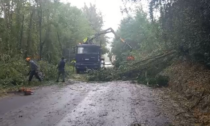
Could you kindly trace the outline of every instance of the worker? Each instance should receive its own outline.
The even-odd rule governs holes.
[[[27,59],[26,57],[26,61],[31,64],[30,65],[29,77],[29,81],[28,79],[29,83],[29,85],[31,81],[34,75],[35,75],[35,76],[41,83],[41,79],[38,74],[38,67],[36,63],[32,60],[30,60],[32,59],[28,57]]]
[[[63,81],[61,82],[65,82],[65,64],[64,57],[62,57],[60,63],[59,62],[57,69],[58,67],[58,77],[56,82],[60,82],[59,81],[60,74],[62,74],[62,77]]]
[[[75,67],[76,61],[74,58],[71,62],[71,63],[73,67],[73,73],[75,71]]]
[[[70,62],[75,63],[76,63],[76,60],[74,59]]]
[[[86,39],[83,39],[83,43],[86,43],[88,39],[88,37],[84,38]]]

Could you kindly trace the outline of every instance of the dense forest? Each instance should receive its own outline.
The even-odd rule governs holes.
[[[83,40],[85,37],[90,36],[102,30],[103,22],[102,14],[97,10],[95,5],[86,5],[81,9],[70,5],[70,3],[66,4],[62,3],[58,0],[0,0],[0,26],[0,66],[1,64],[0,80],[1,84],[8,84],[14,82],[23,83],[23,82],[27,68],[24,60],[27,56],[39,61],[41,70],[46,74],[48,79],[55,77],[55,66],[61,57],[64,56],[69,61],[73,59],[73,47]],[[116,38],[113,42],[112,46],[112,50],[108,56],[115,55],[116,57],[115,67],[119,68],[128,63],[126,57],[133,54],[137,62],[149,56],[163,52],[173,50],[177,51],[180,57],[184,56],[189,61],[201,63],[208,67],[210,63],[209,38],[210,33],[209,28],[210,2],[204,0],[200,1],[194,0],[187,0],[183,1],[179,0],[153,0],[149,1],[149,13],[144,12],[142,8],[139,5],[141,0],[121,0],[125,3],[134,3],[131,5],[137,5],[136,9],[125,6],[122,12],[128,15],[122,20],[116,33],[127,41],[133,48],[132,52]],[[107,40],[106,36],[102,36],[95,42],[103,43],[103,54],[107,52],[106,45]]]
[[[56,74],[56,66],[62,56],[63,56],[69,61],[74,58],[74,47],[79,43],[83,41],[83,39],[96,33],[100,31],[103,25],[103,19],[101,13],[96,9],[95,5],[85,5],[81,10],[73,6],[69,3],[66,4],[61,2],[58,0],[0,0],[0,70],[0,85],[3,86],[13,83],[17,84],[21,84],[25,83],[26,74],[28,70],[28,66],[24,60],[27,56],[31,58],[38,62],[42,71],[46,75],[45,79],[55,78]],[[103,53],[107,53],[106,44],[106,40],[105,36],[101,36],[97,42],[103,42]]]
[[[180,56],[184,56],[190,60],[194,62],[198,62],[210,67],[210,43],[209,18],[210,12],[209,5],[210,7],[210,2],[206,0],[168,0],[151,0],[149,4],[149,12],[148,14],[142,11],[142,8],[139,7],[136,11],[135,16],[130,16],[122,20],[118,33],[125,38],[125,40],[129,43],[134,47],[134,51],[130,52],[119,41],[115,40],[113,46],[112,53],[117,56],[117,60],[116,64],[118,65],[127,59],[124,57],[131,53],[139,60],[149,54],[158,52],[159,51],[170,50],[174,50],[178,51]],[[141,0],[122,0],[125,2],[131,2],[138,5]],[[131,11],[129,6],[122,11],[127,12]],[[157,12],[160,17],[156,18]]]
[[[9,55],[11,58],[18,54],[22,55],[23,58],[28,56],[35,57],[39,59],[44,59],[50,62],[55,63],[61,55],[64,55],[65,50],[72,50],[73,47],[80,42],[86,37],[91,35],[95,32],[100,31],[103,24],[103,20],[101,14],[97,12],[95,5],[86,6],[81,10],[68,4],[64,4],[55,0],[54,2],[47,0],[41,0],[36,1],[30,0],[16,0],[18,1],[10,0],[1,0],[1,29],[1,55]]]

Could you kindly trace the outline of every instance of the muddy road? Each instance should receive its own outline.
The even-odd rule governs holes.
[[[0,126],[135,126],[132,124],[138,124],[142,126],[171,126],[171,121],[168,116],[163,113],[157,101],[159,95],[157,95],[158,92],[154,89],[141,85],[130,84],[129,82],[118,82],[110,82],[97,84],[91,83],[91,84],[79,82],[72,84],[68,84],[68,82],[62,86],[54,86],[44,87],[36,89],[33,95],[29,96],[16,95],[7,97],[0,100]]]

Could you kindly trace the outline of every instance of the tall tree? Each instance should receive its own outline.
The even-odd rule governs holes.
[[[79,9],[70,5],[59,2],[59,0],[22,0],[0,0],[0,16],[3,18],[0,18],[0,25],[3,27],[0,27],[0,42],[1,46],[0,55],[4,54],[8,54],[11,58],[17,55],[21,55],[24,57],[29,56],[33,58],[37,58],[38,56],[44,60],[48,60],[49,62],[56,63],[58,59],[61,55],[70,56],[65,53],[67,49],[71,51],[74,46],[78,43],[82,41],[84,37],[94,34],[94,31],[90,25],[88,20],[84,13]]]
[[[91,28],[93,29],[94,33],[95,34],[103,30],[102,28],[103,26],[103,22],[104,24],[102,14],[100,11],[99,13],[95,5],[91,4],[88,6],[85,4],[83,8],[83,11],[85,15],[88,20],[88,22]],[[95,39],[95,43],[99,45],[101,45],[102,49],[102,54],[104,54],[108,52],[108,49],[106,48],[107,40],[106,35],[100,35],[99,37]]]
[[[156,50],[161,50],[164,45],[164,42],[162,41],[161,34],[161,30],[159,27],[159,23],[157,22],[152,22],[148,19],[147,18],[147,14],[140,9],[136,11],[136,15],[133,17],[128,17],[122,20],[119,28],[117,32],[117,34],[118,34],[124,38],[126,42],[130,44],[133,48],[133,50],[131,53],[130,50],[125,44],[116,39],[115,38],[112,47],[112,53],[117,56],[116,57],[117,62],[119,62],[123,63],[123,61],[125,61],[127,56],[132,54],[133,55],[138,59],[140,59],[149,54],[158,51]]]

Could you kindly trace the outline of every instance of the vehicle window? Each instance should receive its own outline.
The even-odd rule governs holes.
[[[78,47],[77,54],[99,54],[99,49],[95,47]]]

